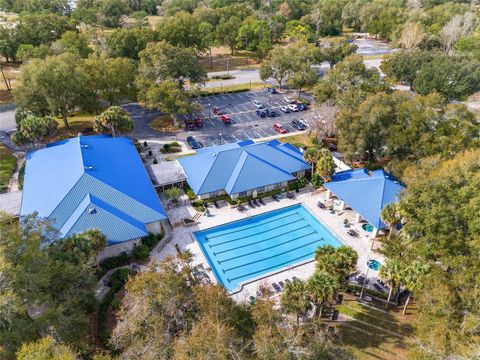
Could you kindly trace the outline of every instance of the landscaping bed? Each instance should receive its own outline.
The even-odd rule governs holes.
[[[9,182],[12,175],[15,170],[17,159],[10,150],[0,144],[0,193],[4,192],[8,190]]]

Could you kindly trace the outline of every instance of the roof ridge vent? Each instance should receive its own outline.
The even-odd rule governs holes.
[[[211,156],[214,157],[218,156],[217,155],[217,153],[213,152],[212,152]]]
[[[89,145],[87,144],[81,144],[81,147],[88,149],[89,147]]]
[[[92,206],[88,209],[88,213],[91,214],[95,214],[97,212],[95,208]]]
[[[85,166],[85,170],[89,170],[93,171],[94,169],[94,167],[92,166]]]

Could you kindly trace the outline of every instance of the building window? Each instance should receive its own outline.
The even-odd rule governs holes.
[[[243,192],[241,192],[237,195],[240,197],[246,197],[247,196],[247,192],[245,191]]]
[[[261,187],[260,187],[255,190],[258,192],[264,192],[265,190],[265,186]]]

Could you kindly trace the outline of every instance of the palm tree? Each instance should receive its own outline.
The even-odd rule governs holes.
[[[328,181],[335,171],[336,166],[331,153],[327,148],[322,148],[318,154],[318,158],[316,163],[317,165],[317,174],[322,177],[324,181]]]
[[[307,291],[305,283],[300,279],[296,278],[291,282],[286,283],[284,291],[281,297],[281,305],[285,312],[296,315],[296,327],[298,330],[300,318],[304,318],[309,310],[311,309],[311,305]]]
[[[319,317],[321,317],[324,304],[332,301],[339,289],[339,285],[337,281],[336,277],[329,274],[324,271],[318,271],[307,281],[307,287],[310,297],[316,306],[320,306]]]
[[[393,288],[397,286],[400,282],[402,278],[403,265],[400,261],[393,259],[387,259],[384,265],[381,266],[379,270],[379,275],[382,279],[390,288],[386,305],[384,309],[387,309],[390,301],[393,290]]]
[[[404,269],[403,276],[403,282],[406,289],[408,289],[409,293],[403,309],[403,315],[405,315],[407,308],[411,298],[412,292],[418,288],[419,283],[419,279],[424,275],[428,273],[430,269],[429,265],[419,261],[414,261],[408,266]]]
[[[391,230],[399,223],[401,219],[399,214],[398,212],[398,208],[396,203],[389,203],[391,204],[387,204],[382,210],[381,213],[381,217],[383,221],[387,224],[390,230]]]
[[[314,174],[314,167],[319,157],[319,153],[318,149],[314,148],[315,147],[310,147],[305,151],[303,155],[306,162],[310,164],[312,167],[312,174]]]

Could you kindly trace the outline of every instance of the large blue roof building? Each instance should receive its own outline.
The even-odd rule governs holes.
[[[278,188],[284,187],[298,176],[303,176],[307,170],[311,169],[310,165],[306,163],[301,152],[295,147],[287,143],[281,143],[276,140],[260,143],[255,143],[251,140],[238,143],[223,145],[199,150],[197,155],[177,159],[182,167],[190,186],[196,195],[203,199],[223,194],[227,194],[234,198],[252,195],[255,191],[259,193],[268,191]]]
[[[352,169],[339,172],[332,176],[332,181],[323,185],[327,189],[355,211],[358,215],[375,227],[374,232],[376,233],[378,229],[383,229],[385,226],[381,219],[381,210],[388,204],[399,201],[399,195],[406,188],[392,176],[382,170],[370,171],[363,169]]]
[[[37,212],[39,216],[50,219],[53,226],[59,230],[62,236],[67,236],[94,228],[101,230],[107,238],[109,246],[137,240],[151,232],[160,232],[162,221],[168,219],[134,145],[129,138],[98,135],[96,136],[82,136],[49,144],[46,148],[28,153],[27,158],[21,212],[21,216]]]

